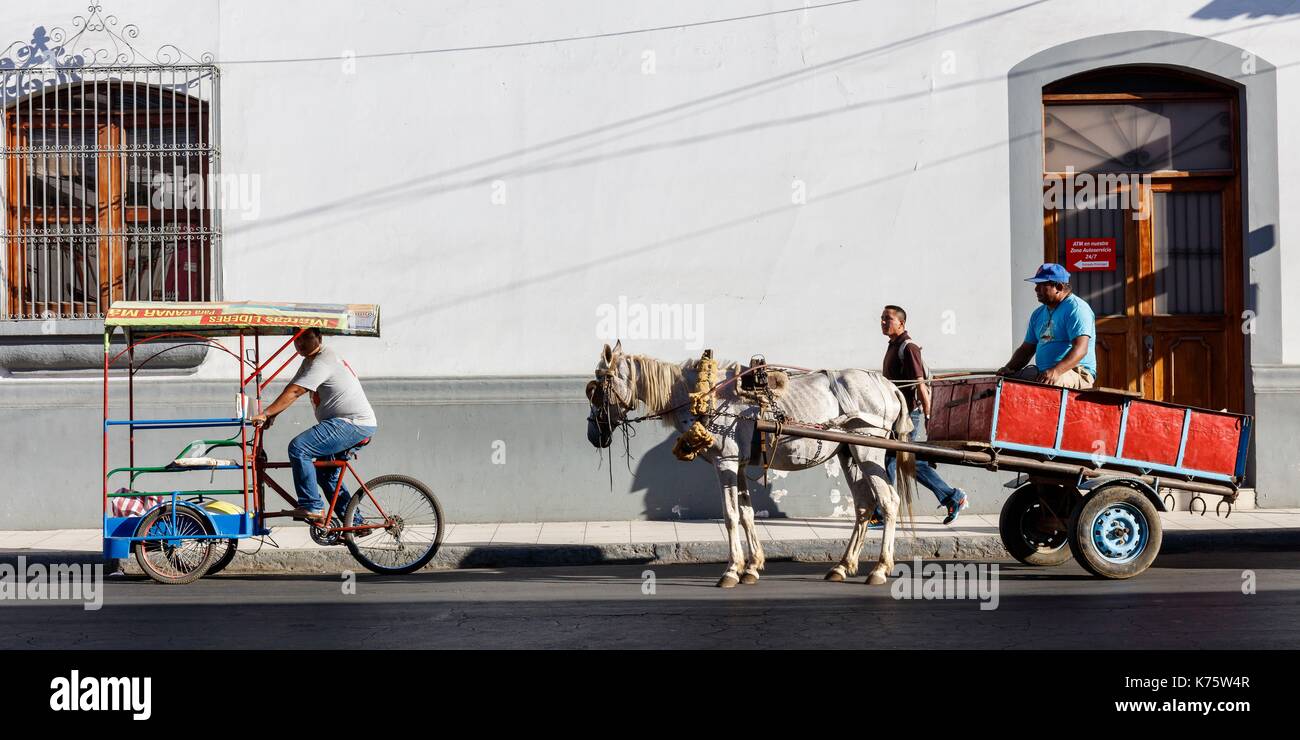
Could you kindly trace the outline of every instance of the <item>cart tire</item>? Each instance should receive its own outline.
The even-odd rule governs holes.
[[[1123,484],[1112,484],[1101,487],[1087,496],[1070,518],[1070,545],[1078,563],[1095,576],[1113,579],[1125,579],[1138,575],[1148,568],[1158,555],[1162,541],[1162,528],[1157,509],[1142,492]]]
[[[1071,556],[1068,522],[1081,497],[1075,489],[1066,486],[1032,481],[1017,488],[1005,502],[1000,512],[999,527],[1001,539],[1008,553],[1022,563],[1035,566],[1058,566],[1069,560]]]
[[[153,542],[137,541],[133,544],[134,555],[143,572],[157,582],[170,585],[180,585],[192,583],[205,575],[211,566],[217,550],[212,539],[182,540],[175,545],[158,541]],[[145,516],[136,530],[135,536],[205,535],[213,534],[207,518],[188,506],[177,506],[174,532],[171,519],[172,504],[164,504]]]
[[[373,479],[365,484],[371,496],[362,491],[354,491],[343,518],[344,523],[353,523],[359,514],[363,522],[378,523],[384,520],[371,497],[378,500],[385,513],[400,520],[394,528],[372,530],[369,536],[357,539],[352,531],[344,532],[344,544],[362,565],[373,572],[386,575],[411,573],[423,567],[433,559],[441,545],[445,531],[445,519],[440,505],[432,491],[417,479],[401,475],[385,475]]]
[[[219,554],[209,568],[206,575],[215,575],[230,565],[237,553],[238,549],[238,539],[231,539],[227,541],[224,551],[219,540],[215,548]]]

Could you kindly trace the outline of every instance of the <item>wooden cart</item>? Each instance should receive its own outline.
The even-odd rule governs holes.
[[[933,382],[932,413],[925,442],[890,440],[787,423],[758,422],[758,430],[913,452],[919,460],[974,466],[1023,474],[1020,484],[1002,506],[999,531],[1007,551],[1016,559],[1030,565],[1059,565],[1073,556],[1090,573],[1107,578],[1129,578],[1146,570],[1158,554],[1163,536],[1159,517],[1174,490],[1220,496],[1230,509],[1244,475],[1252,420],[1249,416],[1145,400],[1124,392],[1103,390],[1078,391],[1007,378],[986,376]]]

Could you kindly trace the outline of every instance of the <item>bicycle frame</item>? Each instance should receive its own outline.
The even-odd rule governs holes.
[[[393,523],[391,518],[373,495],[347,459],[337,460],[317,460],[313,462],[317,469],[334,467],[341,469],[325,515],[327,525],[332,519],[347,474],[351,474],[358,486],[353,496],[365,495],[374,505],[384,519],[384,523],[356,525],[349,524],[340,527],[324,526],[319,528],[328,533],[383,529]],[[265,487],[269,486],[290,505],[296,507],[298,503],[296,497],[287,491],[265,472],[269,470],[291,468],[291,462],[271,462],[266,459],[263,443],[262,429],[257,429],[254,436],[256,452],[255,481],[257,512],[260,520],[291,515],[291,511],[265,513]]]

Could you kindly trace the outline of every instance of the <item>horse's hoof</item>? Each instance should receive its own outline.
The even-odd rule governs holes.
[[[748,573],[743,573],[740,578],[740,583],[747,585],[751,585],[755,584],[759,581],[759,577],[756,575]]]
[[[866,581],[867,585],[882,585],[887,582],[887,578],[885,575],[878,573],[871,573]]]
[[[718,587],[726,589],[735,587],[739,583],[739,579],[735,575],[727,574],[722,577],[717,584]]]
[[[824,580],[832,582],[843,582],[845,578],[844,574],[838,570],[833,570],[824,575]]]

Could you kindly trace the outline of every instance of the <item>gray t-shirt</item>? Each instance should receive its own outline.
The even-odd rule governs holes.
[[[330,347],[323,347],[314,355],[304,359],[290,383],[310,390],[315,416],[318,422],[333,418],[342,418],[362,426],[377,427],[377,420],[357,377],[345,360]]]

